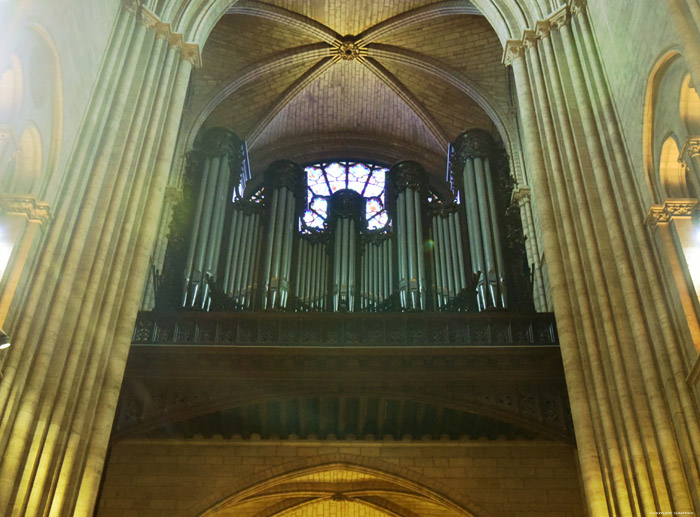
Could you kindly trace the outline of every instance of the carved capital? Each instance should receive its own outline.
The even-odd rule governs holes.
[[[122,0],[122,4],[125,10],[131,13],[135,14],[137,13],[141,3],[140,0]]]
[[[528,202],[530,198],[531,194],[531,190],[529,186],[523,186],[513,191],[511,198],[511,204],[515,204],[517,203],[519,207],[524,203]]]
[[[286,160],[279,160],[271,164],[267,169],[265,173],[265,183],[270,186],[271,190],[285,187],[294,192],[297,197],[302,193],[302,189],[305,189],[305,177],[303,169],[296,163]]]
[[[0,194],[0,212],[3,213],[17,215],[24,215],[29,221],[36,222],[43,225],[51,221],[51,216],[50,208],[48,203],[37,201],[33,196],[6,194]]]
[[[426,173],[423,167],[416,162],[410,161],[403,161],[392,166],[389,172],[389,174],[397,193],[407,188],[418,190],[422,189],[426,183]]]
[[[365,212],[365,198],[360,194],[352,190],[344,189],[335,192],[330,196],[329,209],[330,220],[333,221],[338,218],[354,218],[358,223],[363,219]]]
[[[587,4],[587,0],[571,0],[569,8],[572,15],[575,15],[585,11]]]
[[[565,25],[568,25],[570,21],[570,12],[566,6],[562,6],[562,7],[555,11],[549,16],[548,20],[550,24],[550,28],[559,28]]]
[[[523,56],[525,48],[521,40],[507,40],[505,46],[503,58],[503,63],[507,66],[511,66],[516,59]]]
[[[700,157],[700,137],[689,137],[685,142],[683,148],[681,152],[679,161],[683,161]]]
[[[522,42],[526,49],[530,49],[536,47],[537,43],[536,32],[528,29],[523,31],[523,35]]]
[[[201,67],[201,54],[199,45],[195,43],[186,43],[181,46],[182,59],[191,63],[193,67]]]
[[[467,159],[472,158],[486,158],[490,156],[494,148],[494,143],[490,134],[482,129],[473,129],[464,132],[458,136],[454,144],[455,154],[458,163],[463,166]]]
[[[535,34],[538,39],[544,39],[549,37],[551,29],[551,23],[547,20],[541,20],[536,23],[535,30]]]
[[[694,213],[698,210],[698,199],[670,199],[659,205],[652,205],[645,219],[645,224],[652,227],[661,223],[665,223],[669,222],[675,218],[687,218],[692,217]]]
[[[197,151],[208,157],[217,157],[225,155],[231,157],[237,156],[242,145],[242,141],[231,131],[225,128],[219,127],[214,127],[201,132],[197,137],[194,147]]]
[[[137,12],[138,14],[137,21],[148,29],[154,28],[160,26],[164,26],[168,27],[168,24],[163,23],[155,14],[145,7],[141,6]]]

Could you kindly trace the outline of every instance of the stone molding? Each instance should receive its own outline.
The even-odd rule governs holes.
[[[651,206],[645,220],[645,224],[652,227],[656,226],[661,223],[667,223],[676,218],[684,217],[685,218],[691,217],[698,212],[698,199],[672,199],[666,201],[662,204]]]
[[[37,201],[34,196],[27,195],[5,194],[0,194],[0,213],[16,215],[24,215],[30,222],[37,222],[42,225],[48,223],[52,218],[49,203]]]

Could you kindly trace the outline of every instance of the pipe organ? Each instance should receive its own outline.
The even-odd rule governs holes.
[[[195,143],[194,160],[199,164],[198,171],[201,175],[192,225],[189,246],[185,268],[183,303],[185,307],[208,309],[210,304],[210,279],[216,282],[222,248],[225,220],[230,203],[240,183],[244,184],[249,176],[246,145],[234,134],[222,128],[215,128],[205,132]]]
[[[493,176],[490,163],[490,157],[493,147],[493,141],[490,135],[482,130],[471,130],[461,134],[455,146],[457,177],[457,183],[461,191],[465,193],[464,203],[469,240],[470,257],[473,273],[479,275],[477,287],[477,299],[480,310],[492,307],[507,308],[504,260]]]
[[[495,195],[501,180],[495,181],[490,156],[494,144],[487,133],[475,130],[464,132],[454,144],[450,180],[456,191],[454,196],[444,184],[439,195],[422,166],[414,162],[400,162],[388,169],[351,162],[324,163],[304,168],[285,160],[269,165],[262,184],[252,196],[242,197],[240,162],[246,148],[229,132],[209,130],[205,135],[215,142],[199,143],[198,190],[190,195],[193,208],[184,267],[183,307],[203,310],[270,310],[343,312],[477,310],[507,308],[505,266],[501,228],[504,195]]]

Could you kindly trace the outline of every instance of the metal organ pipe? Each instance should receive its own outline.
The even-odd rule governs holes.
[[[463,168],[463,187],[467,199],[466,210],[473,271],[481,273],[478,288],[479,293],[478,300],[480,309],[506,306],[506,288],[504,278],[505,270],[494,187],[489,159],[494,144],[489,134],[482,130],[471,130],[461,134],[455,147],[457,155],[461,161]]]
[[[183,306],[187,305],[190,294],[190,283],[193,273],[192,269],[197,248],[197,241],[199,233],[199,227],[201,222],[204,200],[211,169],[211,160],[207,157],[204,161],[203,173],[200,185],[194,216],[192,231],[185,270],[185,290],[183,298]]]
[[[297,165],[288,161],[277,161],[270,165],[265,176],[267,194],[272,196],[265,232],[267,236],[263,266],[263,309],[280,309],[285,307],[288,298],[289,274],[291,267],[291,253],[296,214],[296,204],[295,199],[303,182],[303,170]]]
[[[225,242],[223,231],[231,197],[233,183],[240,181],[240,169],[233,160],[240,160],[244,143],[231,132],[223,128],[211,128],[199,135],[191,155],[189,168],[192,172],[201,174],[200,184],[193,216],[193,222],[184,274],[185,283],[183,297],[183,306],[208,308],[210,303],[207,275],[215,282],[219,277],[223,278],[222,291],[226,292],[234,271],[231,263],[236,251],[233,233],[236,231],[236,224],[232,226],[231,232],[226,236],[229,240]],[[222,247],[226,250],[225,256],[222,260]]]
[[[421,197],[425,184],[425,171],[420,165],[414,162],[400,162],[392,167],[390,175],[396,194],[398,257],[399,270],[398,274],[400,299],[402,307],[409,310],[425,310],[425,268],[423,255],[423,241]]]

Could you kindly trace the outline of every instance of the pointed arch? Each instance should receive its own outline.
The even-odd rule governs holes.
[[[296,459],[258,472],[248,478],[233,485],[220,490],[205,503],[205,508],[191,508],[190,511],[202,517],[214,517],[221,510],[234,508],[238,504],[255,496],[273,492],[276,487],[285,486],[285,493],[288,497],[293,494],[296,486],[298,493],[310,495],[308,477],[335,474],[337,478],[345,474],[360,476],[382,482],[387,489],[415,495],[451,511],[457,516],[466,517],[492,517],[485,509],[468,499],[468,495],[448,487],[438,480],[429,478],[412,469],[389,462],[375,456],[362,456],[344,453],[332,453]],[[332,483],[326,488],[332,491]]]

